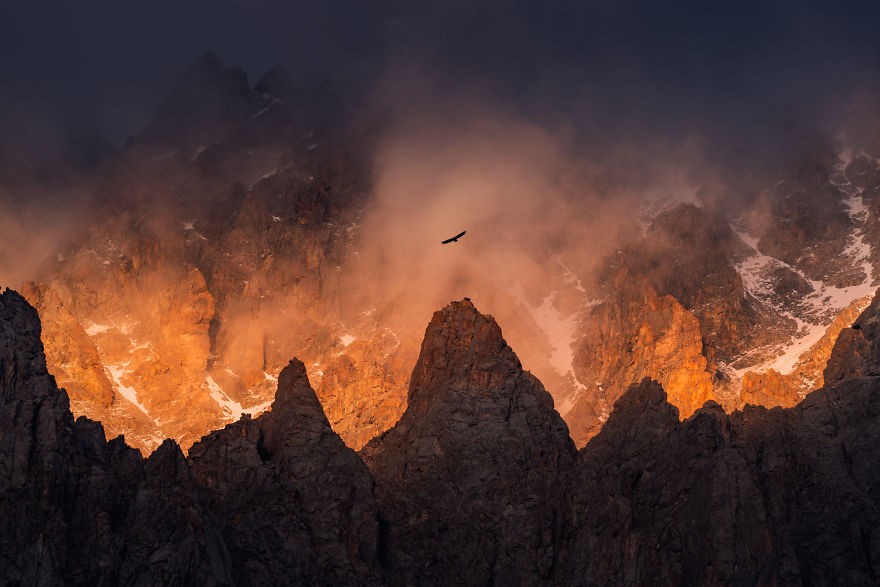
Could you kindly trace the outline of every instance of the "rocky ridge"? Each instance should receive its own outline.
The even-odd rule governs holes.
[[[257,418],[245,418],[203,438],[186,459],[174,441],[167,441],[146,461],[120,439],[106,442],[99,424],[70,416],[66,394],[45,370],[37,313],[16,293],[8,291],[0,296],[0,465],[5,469],[0,488],[0,518],[4,524],[1,575],[5,582],[262,584],[266,581],[352,584],[462,581],[471,584],[642,584],[647,581],[698,584],[875,584],[880,568],[880,479],[875,446],[880,441],[877,318],[877,300],[840,336],[825,374],[826,385],[791,409],[752,407],[727,415],[711,400],[683,422],[659,385],[647,380],[621,395],[601,432],[578,454],[547,392],[522,367],[493,320],[462,300],[436,313],[428,327],[410,387],[409,406],[398,424],[361,451],[368,467],[334,434],[308,381],[304,364],[294,360],[281,374],[273,411]]]
[[[146,455],[170,436],[186,451],[200,436],[245,414],[255,416],[270,408],[278,375],[294,354],[302,359],[334,430],[355,450],[394,425],[406,408],[410,367],[418,355],[422,311],[409,313],[400,300],[363,294],[364,283],[375,279],[362,253],[370,237],[362,232],[370,210],[376,125],[369,121],[352,124],[352,109],[322,94],[301,90],[281,68],[274,68],[252,86],[245,73],[208,53],[184,74],[148,129],[102,165],[95,188],[97,205],[81,235],[65,245],[22,293],[41,313],[49,370],[69,392],[74,413],[102,421],[109,438],[121,434]],[[748,402],[789,407],[821,384],[821,372],[839,327],[858,311],[876,283],[873,269],[880,241],[877,157],[821,146],[813,157],[777,171],[750,204],[735,212],[714,204],[724,195],[678,186],[674,201],[632,220],[632,231],[609,257],[593,263],[596,251],[586,246],[557,255],[552,235],[530,253],[546,273],[531,283],[497,283],[482,273],[466,291],[473,298],[497,308],[524,361],[545,383],[580,447],[601,429],[616,399],[645,376],[659,380],[684,418],[711,398],[731,412]]]

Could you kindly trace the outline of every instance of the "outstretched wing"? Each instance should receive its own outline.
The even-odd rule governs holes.
[[[462,231],[462,232],[453,237],[452,237],[441,242],[441,244],[447,244],[451,242],[457,242],[460,238],[466,234],[466,231]]]

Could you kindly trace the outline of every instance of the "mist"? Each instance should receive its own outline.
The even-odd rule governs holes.
[[[731,217],[755,210],[767,182],[805,157],[834,157],[843,137],[858,149],[877,148],[878,5],[865,2],[840,7],[821,2],[748,2],[696,7],[690,2],[501,2],[375,3],[368,7],[343,1],[318,8],[268,1],[245,5],[234,2],[159,3],[130,10],[98,1],[52,10],[7,6],[5,22],[19,25],[6,36],[2,62],[9,75],[0,95],[2,146],[0,153],[0,282],[15,286],[39,273],[40,264],[86,227],[92,210],[96,177],[82,171],[82,148],[70,150],[70,136],[97,131],[125,154],[124,137],[137,136],[154,121],[160,101],[199,53],[212,49],[247,70],[250,86],[277,62],[285,66],[302,94],[333,91],[326,107],[347,110],[345,125],[376,128],[377,141],[369,143],[370,200],[358,231],[357,252],[344,278],[358,303],[394,309],[405,330],[420,330],[430,312],[454,298],[472,297],[481,310],[494,313],[518,340],[528,357],[551,356],[580,307],[598,294],[595,271],[621,244],[640,235],[645,213],[668,201],[685,201],[725,211]],[[541,328],[536,317],[557,323],[541,337],[525,336]],[[466,229],[462,241],[441,246],[439,241]],[[314,111],[315,117],[338,118],[340,113]],[[201,195],[203,199],[226,197],[226,190]]]

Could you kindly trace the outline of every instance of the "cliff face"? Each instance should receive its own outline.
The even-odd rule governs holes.
[[[832,356],[833,349],[840,337],[846,338],[850,334],[844,334],[868,305],[869,299],[863,298],[856,301],[834,319],[828,326],[821,338],[808,349],[799,355],[791,371],[784,376],[773,368],[761,373],[746,371],[742,377],[741,403],[769,407],[793,407],[811,391],[824,386],[824,371]]]
[[[366,175],[355,152],[343,152],[340,131],[316,129],[306,117],[310,107],[290,95],[288,104],[269,92],[283,85],[278,70],[252,92],[241,69],[225,68],[216,56],[207,55],[186,75],[161,109],[154,125],[119,154],[97,185],[94,216],[76,239],[66,244],[35,283],[26,284],[22,292],[41,312],[50,371],[70,390],[73,411],[101,421],[111,437],[124,432],[130,443],[147,455],[169,436],[186,450],[206,432],[238,419],[242,412],[255,416],[269,408],[279,373],[294,353],[305,361],[335,428],[351,446],[359,447],[395,422],[405,407],[407,371],[417,352],[417,341],[401,346],[400,337],[375,319],[355,288],[344,283],[342,267],[350,265],[357,224],[364,204]],[[363,146],[369,139],[351,142]]]
[[[657,380],[668,390],[670,403],[678,407],[682,417],[687,417],[709,399],[715,399],[712,381],[703,347],[699,320],[671,295],[658,296],[651,284],[640,282],[633,283],[629,275],[619,275],[614,284],[615,297],[595,307],[584,324],[582,345],[576,356],[577,366],[575,372],[579,380],[585,382],[586,390],[580,394],[567,415],[575,442],[581,447],[601,429],[614,402],[629,386],[646,378]]]
[[[687,203],[667,206],[646,220],[643,233],[605,260],[599,280],[601,296],[584,314],[577,337],[574,370],[581,387],[574,404],[564,413],[579,446],[599,431],[615,399],[645,375],[661,382],[671,403],[686,417],[708,399],[716,399],[728,412],[749,404],[791,407],[824,383],[822,373],[838,335],[864,309],[877,282],[874,262],[877,256],[878,161],[864,154],[851,161],[846,151],[838,156],[817,157],[780,171],[780,179],[734,215],[725,209]]]
[[[875,447],[880,440],[880,381],[872,365],[880,364],[876,327],[877,300],[836,343],[824,386],[791,409],[751,407],[728,416],[712,401],[683,421],[657,382],[644,381],[621,395],[601,432],[578,454],[541,383],[524,371],[492,318],[479,314],[469,301],[456,302],[433,315],[412,378],[407,409],[397,425],[362,449],[363,463],[331,429],[299,360],[282,370],[272,412],[231,424],[195,443],[187,460],[173,441],[166,441],[146,461],[119,439],[106,442],[99,424],[70,416],[66,395],[46,372],[36,312],[15,292],[0,295],[0,489],[0,580],[13,583],[263,584],[267,583],[355,584],[642,584],[656,581],[704,585],[875,584],[880,571],[880,465]]]

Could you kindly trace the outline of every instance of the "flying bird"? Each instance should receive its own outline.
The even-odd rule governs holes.
[[[447,244],[453,242],[457,242],[460,238],[466,234],[466,231],[462,231],[462,232],[451,238],[445,240],[440,244]]]

